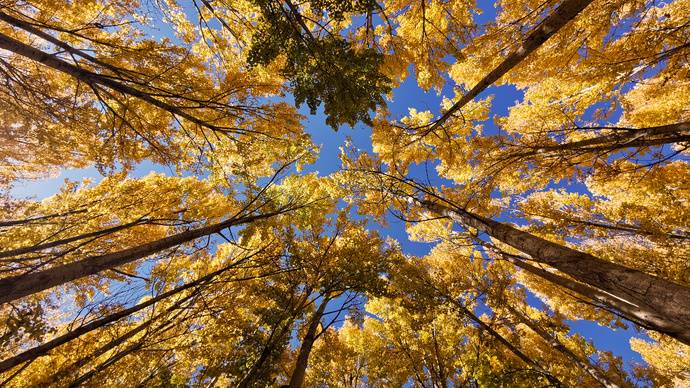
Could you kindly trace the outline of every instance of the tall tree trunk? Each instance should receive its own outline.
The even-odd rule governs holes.
[[[52,385],[62,381],[72,372],[77,371],[88,363],[129,340],[139,333],[148,328],[155,322],[160,319],[167,316],[172,312],[178,309],[187,301],[198,295],[195,291],[177,301],[171,306],[160,313],[148,319],[144,322],[131,329],[124,334],[112,340],[96,349],[77,361],[66,367],[61,369],[50,378]],[[167,317],[168,321],[174,321],[177,315],[171,317]]]
[[[269,361],[279,342],[287,334],[295,321],[291,318],[286,322],[282,324],[272,332],[265,346],[263,347],[258,359],[254,363],[237,385],[236,388],[246,388],[250,386],[260,372]]]
[[[258,359],[252,366],[248,372],[241,380],[238,384],[236,388],[245,388],[249,387],[256,377],[257,373],[263,369],[264,365],[268,362],[271,355],[275,349],[276,345],[292,328],[295,320],[299,313],[304,309],[308,302],[309,292],[305,292],[296,305],[289,312],[286,323],[280,322],[277,328],[271,332],[271,334]]]
[[[554,336],[550,334],[527,316],[508,304],[501,306],[506,308],[510,313],[527,326],[541,337],[551,346],[560,352],[587,373],[591,376],[605,388],[618,388],[619,386],[608,379],[600,369],[581,357],[577,355],[568,348]]]
[[[556,33],[571,20],[575,18],[580,12],[592,2],[592,0],[564,0],[559,6],[540,23],[536,29],[531,32],[523,42],[520,48],[510,54],[495,68],[481,80],[469,91],[425,131],[425,133],[430,133],[442,126],[452,115],[463,107],[522,61],[531,53],[537,49],[547,40]]]
[[[69,386],[71,388],[80,386],[92,378],[97,374],[109,368],[123,358],[146,347],[147,337],[142,337],[124,349],[112,355],[105,361],[89,371],[83,374],[73,381]],[[163,324],[152,330],[154,332],[162,334],[174,328],[175,324],[174,319],[171,320],[174,322],[163,322]]]
[[[75,280],[126,264],[173,247],[189,242],[201,237],[217,233],[228,227],[240,225],[267,218],[283,213],[285,209],[258,215],[232,218],[222,222],[186,231],[148,243],[116,252],[103,255],[90,257],[74,262],[57,266],[43,271],[26,274],[0,279],[0,303],[5,303],[29,295]]]
[[[626,303],[635,306],[633,313],[636,321],[643,322],[645,326],[674,337],[690,345],[690,288],[673,282],[610,262],[602,260],[594,256],[541,238],[510,226],[466,211],[458,207],[452,207],[428,201],[421,201],[421,204],[434,213],[444,215],[469,227],[475,228],[502,242],[531,256],[534,260],[551,266],[581,282],[608,293]]]
[[[87,239],[93,237],[101,237],[105,235],[114,233],[131,227],[145,224],[151,221],[144,218],[142,218],[132,222],[116,226],[65,238],[52,241],[45,243],[41,243],[30,246],[26,246],[4,251],[0,251],[0,258],[4,258],[21,255],[28,253],[36,252],[53,248],[73,242]]]
[[[307,331],[301,343],[299,353],[296,362],[289,384],[289,388],[300,388],[303,386],[310,354],[317,337],[317,331],[327,304],[330,300],[328,296],[324,296],[323,300],[316,311],[309,320]]]
[[[75,48],[38,28],[32,24],[0,11],[0,20],[5,22],[32,34],[63,49],[71,54],[84,58],[93,63],[108,69],[112,71],[116,74],[121,75],[128,72],[127,71],[102,61],[91,55],[81,50]],[[44,26],[49,29],[49,26]]]
[[[447,378],[446,373],[444,359],[441,353],[438,342],[436,334],[436,329],[434,325],[432,328],[432,336],[434,347],[434,353],[438,367],[438,374],[437,372],[439,382],[441,388],[448,388]]]
[[[144,342],[141,340],[120,351],[112,356],[107,360],[88,372],[87,372],[80,376],[72,382],[69,386],[71,388],[78,387],[89,380],[93,377],[98,373],[108,368],[123,358],[140,349],[144,346]]]
[[[637,147],[653,146],[690,141],[690,122],[682,122],[680,123],[652,127],[621,130],[615,133],[583,140],[554,145],[534,146],[528,146],[531,151],[523,152],[518,152],[516,156],[523,156],[551,154],[556,154],[563,151],[600,151],[613,152],[624,148]]]
[[[573,291],[578,294],[592,300],[595,305],[607,309],[623,318],[631,321],[638,325],[648,329],[652,329],[643,322],[639,321],[636,316],[639,312],[636,306],[617,298],[610,294],[570,279],[531,265],[522,260],[508,256],[504,256],[504,258],[520,268],[564,288]]]
[[[62,217],[75,214],[80,214],[88,212],[86,209],[78,209],[76,210],[68,211],[64,213],[58,213],[35,217],[31,218],[27,218],[18,220],[0,220],[0,228],[15,226],[20,225],[24,225],[32,223],[49,219]]]

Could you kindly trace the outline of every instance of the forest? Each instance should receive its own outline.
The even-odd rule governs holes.
[[[0,387],[607,387],[690,387],[690,0],[0,0]]]

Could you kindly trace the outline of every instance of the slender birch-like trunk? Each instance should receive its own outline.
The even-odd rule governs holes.
[[[289,388],[300,388],[303,386],[310,354],[317,337],[317,331],[326,307],[330,300],[328,297],[324,297],[324,299],[310,319],[307,331],[301,343],[299,353],[297,359],[289,384]]]
[[[285,211],[281,210],[264,214],[234,218],[218,223],[178,233],[152,242],[129,248],[116,252],[103,255],[90,257],[74,262],[56,266],[52,268],[37,272],[18,275],[6,278],[0,279],[0,303],[5,303],[75,280],[126,264],[173,247],[189,242],[201,237],[217,233],[228,227],[246,224],[280,214]]]
[[[446,216],[468,227],[474,228],[532,257],[535,261],[549,265],[585,284],[606,293],[633,307],[628,310],[636,322],[640,322],[646,327],[661,332],[690,344],[690,288],[634,269],[600,259],[592,255],[547,240],[505,224],[466,211],[457,207],[452,207],[428,201],[419,201],[427,209],[437,214]],[[615,309],[616,305],[609,305]]]

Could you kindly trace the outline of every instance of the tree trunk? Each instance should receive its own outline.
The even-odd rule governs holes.
[[[107,360],[88,372],[80,376],[72,382],[69,386],[71,388],[78,387],[93,377],[98,373],[108,368],[114,364],[118,361],[136,351],[142,348],[144,344],[142,340],[133,344],[121,351],[117,353],[112,356]]]
[[[255,363],[251,367],[247,374],[239,382],[236,387],[239,388],[247,388],[257,378],[257,374],[263,369],[264,365],[268,362],[278,343],[278,341],[286,335],[294,322],[291,318],[289,321],[277,328],[277,335],[276,331],[272,332],[267,343],[263,348],[259,357]]]
[[[105,235],[114,233],[134,226],[146,224],[150,221],[142,218],[129,223],[123,224],[117,226],[86,233],[49,242],[36,244],[32,246],[26,246],[4,251],[0,251],[0,258],[5,258],[45,250],[78,241],[94,237],[101,237]]]
[[[234,218],[218,223],[183,232],[148,243],[116,252],[103,255],[90,257],[74,262],[57,266],[43,271],[0,279],[0,303],[4,303],[54,287],[87,276],[92,275],[104,270],[114,268],[196,239],[205,236],[217,233],[228,227],[240,225],[267,218],[283,213],[284,209],[264,214]]]
[[[266,344],[263,348],[259,358],[252,366],[249,371],[241,380],[238,384],[237,388],[248,388],[255,378],[257,373],[262,370],[264,364],[268,361],[276,346],[275,344],[283,338],[291,329],[297,316],[304,308],[307,304],[309,295],[306,291],[298,303],[288,312],[290,313],[287,318],[287,322],[278,326],[275,330],[272,331]],[[275,343],[272,339],[275,338]]]
[[[506,308],[510,313],[536,333],[550,345],[559,351],[579,367],[591,376],[605,388],[618,388],[619,386],[609,380],[599,368],[591,364],[589,360],[585,360],[577,355],[569,349],[554,336],[550,334],[524,314],[520,312],[516,309],[509,305],[506,304],[501,307]]]
[[[76,214],[86,213],[88,211],[85,209],[80,209],[76,210],[68,211],[64,213],[60,213],[52,214],[30,218],[23,219],[17,220],[12,220],[0,221],[0,228],[15,226],[20,225],[24,225],[39,221],[55,218]]]
[[[504,258],[518,267],[555,284],[572,291],[600,304],[599,306],[610,310],[621,317],[647,329],[652,329],[643,322],[639,321],[636,316],[639,312],[636,306],[615,297],[610,294],[545,270],[531,265],[521,260],[506,256]]]
[[[39,37],[42,39],[55,45],[74,55],[79,56],[88,60],[93,63],[108,69],[119,75],[127,72],[127,71],[102,61],[92,56],[81,50],[77,49],[47,33],[41,30],[34,25],[25,21],[16,18],[10,15],[0,11],[0,19],[9,24]],[[50,28],[49,26],[45,26],[46,28]]]
[[[523,42],[520,48],[510,54],[495,68],[481,80],[469,91],[425,131],[425,133],[430,133],[442,126],[452,115],[471,101],[484,90],[498,80],[509,71],[521,62],[531,53],[537,49],[547,40],[556,33],[571,20],[575,18],[580,12],[592,2],[592,0],[565,0],[560,4],[558,8],[554,11],[541,22],[536,29],[531,32]]]
[[[518,156],[523,156],[553,154],[562,151],[602,151],[613,152],[624,148],[653,146],[690,141],[690,121],[673,124],[653,127],[623,130],[620,132],[578,141],[554,145],[534,146],[529,148],[535,150],[524,153],[518,153]]]
[[[192,293],[177,301],[171,306],[162,312],[131,329],[124,334],[112,340],[73,363],[67,367],[60,370],[51,377],[51,383],[54,384],[64,380],[71,372],[76,371],[88,364],[88,363],[129,340],[139,333],[151,326],[154,322],[166,316],[175,310],[180,308],[180,306],[197,295],[196,293]],[[174,320],[177,315],[173,315],[169,320]]]
[[[502,242],[531,256],[534,260],[551,266],[581,282],[605,292],[627,304],[634,306],[630,311],[638,322],[642,322],[644,326],[669,335],[690,345],[690,288],[649,274],[600,259],[594,256],[541,238],[510,226],[466,211],[457,207],[451,207],[427,201],[420,201],[423,206],[435,213],[444,215],[469,227],[475,228]]]
[[[326,295],[317,310],[309,321],[307,331],[302,341],[297,359],[289,384],[289,388],[300,388],[303,386],[309,357],[314,344],[317,338],[317,331],[326,307],[330,300]]]

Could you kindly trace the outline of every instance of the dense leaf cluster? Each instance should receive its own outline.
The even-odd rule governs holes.
[[[248,55],[249,65],[267,65],[282,55],[286,59],[281,73],[290,82],[296,105],[307,104],[313,115],[323,102],[327,124],[336,129],[342,124],[353,126],[360,121],[368,125],[372,124],[370,112],[385,104],[384,95],[391,91],[391,80],[381,72],[382,54],[373,49],[356,47],[341,36],[328,33],[324,36],[315,35],[307,26],[304,18],[292,8],[285,6],[280,2],[265,0],[255,1],[262,11],[262,22],[258,31],[253,37],[251,48]],[[342,17],[344,12],[363,11],[370,5],[368,1],[336,2],[318,0],[311,5],[320,13],[325,12],[337,19]]]

